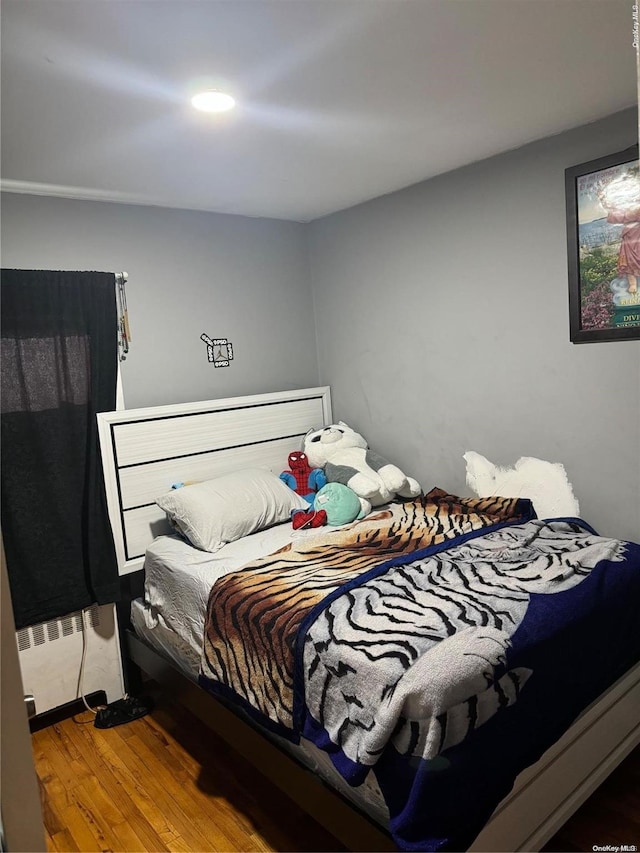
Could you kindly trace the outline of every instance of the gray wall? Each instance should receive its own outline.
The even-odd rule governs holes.
[[[426,488],[436,485],[466,495],[464,451],[472,448],[499,464],[512,465],[522,454],[564,463],[580,502],[582,516],[604,534],[640,539],[640,342],[573,345],[569,341],[564,169],[625,148],[637,141],[637,114],[631,109],[608,119],[470,166],[312,223],[308,235],[318,340],[320,381],[331,385],[334,414],[361,431],[375,449],[417,476]]]
[[[132,339],[131,352],[122,366],[125,400],[128,408],[314,386],[318,384],[312,304],[303,229],[301,224],[274,220],[3,193],[2,200],[2,263],[4,267],[57,269],[127,271],[130,277],[127,293]],[[206,346],[199,338],[204,331],[211,337],[227,337],[234,345],[234,360],[228,368],[214,368],[206,359]]]

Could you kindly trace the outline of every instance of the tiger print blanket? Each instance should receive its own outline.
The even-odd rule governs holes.
[[[634,627],[640,618],[640,546],[602,538],[579,520],[538,521],[528,501],[501,498],[464,500],[437,489],[418,499],[391,507],[347,528],[330,530],[302,548],[287,548],[222,578],[213,586],[208,603],[200,682],[204,687],[237,703],[267,727],[295,741],[302,735],[329,753],[337,770],[355,786],[373,769],[390,812],[392,836],[401,849],[466,849],[520,772],[556,740],[589,702],[640,658],[640,633]]]
[[[396,504],[349,527],[330,530],[312,544],[295,549],[290,546],[222,578],[212,588],[208,603],[202,660],[202,674],[212,689],[238,697],[252,710],[260,713],[262,723],[286,736],[294,731],[294,672],[296,640],[302,623],[334,591],[391,558],[411,554],[490,526],[531,516],[530,502],[503,498],[461,499],[434,488],[427,496],[406,503]]]

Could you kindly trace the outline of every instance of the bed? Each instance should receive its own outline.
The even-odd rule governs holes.
[[[457,661],[483,660],[469,675],[475,690],[452,698],[447,679],[431,679],[430,713],[413,682],[398,678],[382,687],[401,711],[374,728],[361,688],[373,677],[364,660],[338,654],[326,641],[336,622],[354,607],[371,608],[370,601],[391,583],[395,604],[384,618],[416,609],[416,578],[442,576],[486,564],[488,547],[513,567],[513,554],[549,533],[524,500],[480,503],[435,489],[419,500],[377,509],[371,516],[344,529],[296,531],[286,521],[251,533],[213,553],[195,549],[172,529],[155,499],[176,484],[221,478],[249,468],[281,472],[289,452],[299,448],[306,431],[332,422],[329,388],[324,387],[200,403],[107,413],[98,416],[107,498],[123,585],[134,599],[120,607],[129,659],[178,695],[349,847],[356,850],[396,849],[538,850],[640,740],[640,653],[635,631],[626,632],[640,614],[640,548],[601,540],[590,527],[574,520],[558,520],[554,535],[589,544],[588,562],[565,561],[552,596],[526,562],[528,590],[518,592],[498,608],[514,629],[507,643],[486,616],[452,627],[452,614],[470,621],[449,587],[438,589],[443,636],[422,624],[430,644],[414,656],[429,661],[432,672],[449,672],[455,658],[433,657],[464,639]],[[334,557],[322,570],[336,572],[335,557],[358,550],[357,572],[349,566],[292,623],[290,633],[269,632],[271,643],[289,651],[274,689],[249,690],[233,661],[236,646],[224,635],[226,614],[249,608],[251,585],[261,578],[261,596],[292,575],[293,566]],[[554,682],[558,711],[524,699],[535,694],[525,654],[513,657],[533,626],[546,622],[546,599],[585,612],[579,629],[551,627],[539,645],[558,667],[569,666],[561,650],[586,642],[585,657],[595,660],[566,687]],[[616,581],[597,643],[587,615],[610,578]],[[252,640],[250,625],[241,638],[254,674],[261,666],[263,629]],[[517,761],[508,761],[528,724],[531,734]],[[281,591],[282,624],[287,620],[292,586]],[[383,539],[392,551],[373,554],[371,543]],[[337,690],[326,673],[347,673]],[[434,537],[423,533],[434,518],[441,520]],[[423,584],[420,595],[433,597],[436,586]],[[381,652],[389,659],[399,656],[393,644]],[[417,704],[423,709],[412,716],[402,711]],[[610,647],[610,658],[600,660],[603,647]],[[403,669],[419,676],[419,665]],[[266,598],[267,610],[279,604]]]

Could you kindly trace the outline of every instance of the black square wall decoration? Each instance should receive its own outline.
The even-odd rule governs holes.
[[[233,358],[233,345],[225,338],[220,338],[212,339],[204,332],[200,337],[203,342],[207,345],[207,358],[210,363],[213,363],[214,367],[228,367]]]

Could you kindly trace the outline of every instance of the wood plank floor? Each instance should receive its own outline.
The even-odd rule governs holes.
[[[155,710],[143,719],[110,730],[96,730],[89,712],[33,733],[34,757],[41,790],[47,844],[50,851],[236,851],[341,851],[346,849],[282,793],[260,777],[251,766],[185,710],[160,697]],[[591,851],[594,845],[640,845],[640,749],[635,750],[546,847],[544,851]]]

